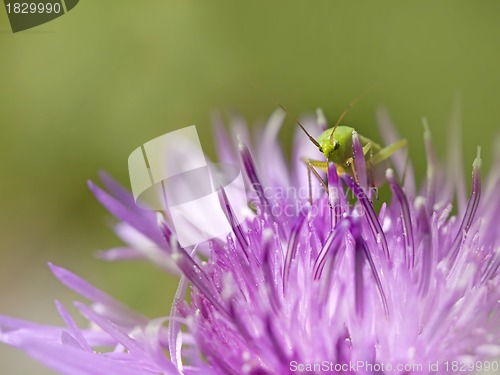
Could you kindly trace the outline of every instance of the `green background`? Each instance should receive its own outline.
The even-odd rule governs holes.
[[[251,121],[264,120],[277,105],[261,92],[267,92],[297,114],[310,112],[320,105],[332,121],[338,117],[349,101],[376,83],[375,89],[351,110],[345,121],[373,139],[380,140],[375,124],[374,111],[379,105],[387,106],[401,134],[408,139],[419,178],[424,174],[421,116],[428,116],[439,156],[444,156],[451,137],[447,128],[454,93],[461,92],[464,133],[464,164],[468,177],[477,144],[482,144],[486,169],[491,165],[494,136],[498,133],[500,86],[500,3],[496,1],[346,1],[321,0],[299,1],[179,1],[83,0],[70,13],[32,30],[12,34],[4,9],[0,11],[0,312],[49,323],[60,323],[52,303],[55,297],[68,304],[75,296],[53,279],[45,264],[48,260],[71,269],[145,314],[153,316],[167,315],[177,280],[146,264],[109,264],[92,258],[96,250],[121,244],[109,228],[110,215],[95,201],[85,185],[88,178],[97,180],[97,171],[103,168],[128,187],[127,159],[130,152],[142,143],[176,128],[197,124],[204,148],[212,155],[210,115],[213,109],[237,109]],[[2,374],[34,373],[33,364],[22,360],[23,355],[1,345],[0,352]],[[294,125],[290,120],[282,133],[283,143],[289,145]]]

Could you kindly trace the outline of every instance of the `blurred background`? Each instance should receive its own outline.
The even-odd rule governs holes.
[[[128,188],[127,159],[131,151],[145,142],[171,130],[196,123],[205,149],[213,156],[210,116],[213,109],[238,109],[250,122],[263,121],[278,104],[261,93],[268,92],[297,116],[322,107],[333,122],[352,99],[376,83],[375,87],[348,115],[345,123],[356,126],[360,133],[380,141],[375,122],[375,108],[386,105],[401,134],[409,140],[411,155],[420,180],[424,172],[421,116],[428,116],[439,156],[444,157],[450,141],[447,125],[455,92],[462,96],[464,166],[468,177],[478,144],[482,145],[486,171],[491,165],[494,138],[500,125],[500,1],[343,1],[325,0],[303,1],[127,1],[84,0],[68,14],[42,26],[12,35],[4,8],[0,9],[0,236],[0,313],[48,323],[61,324],[52,301],[56,298],[68,304],[77,296],[60,285],[46,267],[47,260],[68,268],[138,310],[153,317],[168,315],[177,280],[146,264],[111,264],[95,259],[96,251],[121,244],[110,229],[110,215],[97,203],[87,188],[86,179],[97,180],[98,170],[106,170]],[[4,344],[0,348],[0,374],[52,374]],[[295,127],[290,119],[281,134],[285,148],[290,146],[290,135]]]

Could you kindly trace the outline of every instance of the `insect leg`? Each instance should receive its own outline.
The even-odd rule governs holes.
[[[363,146],[363,154],[366,156],[368,152],[372,151],[373,147],[372,149],[372,144],[369,142],[364,145],[366,146]]]
[[[368,170],[370,181],[370,185],[372,188],[376,185],[374,184],[373,165],[373,150],[370,146],[369,155],[369,165]]]
[[[407,146],[406,149],[405,158],[405,162],[404,166],[402,179],[401,184],[401,186],[404,186],[405,180],[406,175],[409,163],[409,146]]]
[[[359,181],[357,172],[355,164],[353,157],[346,159],[346,165],[350,167],[351,169],[352,175],[357,185],[359,185]]]
[[[352,172],[356,182],[358,185],[360,184],[358,172],[356,168],[356,163],[357,161],[354,154],[353,157],[347,159],[347,163],[346,164],[351,167]],[[371,143],[367,142],[362,148],[363,152],[363,158],[362,162],[365,163],[365,168],[368,168],[369,166],[365,160],[367,155],[373,148]],[[369,172],[368,169],[367,172]]]
[[[355,155],[353,152],[353,156],[347,159],[346,161],[346,165],[351,167],[351,169],[355,178],[357,184],[358,183],[359,184],[358,180],[359,180],[358,175],[356,169],[356,164]],[[371,142],[366,142],[366,144],[362,147],[363,155],[363,161],[366,165],[365,159],[368,153],[373,148]]]
[[[375,198],[378,202],[379,197],[378,193],[378,189],[375,184],[374,167],[373,159],[374,155],[373,152],[373,148],[371,148],[369,152],[370,152],[370,162],[369,160],[370,165],[369,170],[371,182],[370,184],[370,188],[369,195],[371,200],[371,193],[374,192],[375,196]]]
[[[366,163],[367,172],[367,176],[369,180],[369,185],[371,189],[375,189],[374,169],[374,165],[373,158],[374,154],[373,152],[374,148],[371,142],[367,142],[363,148],[363,152],[364,156],[368,155],[369,157]],[[378,200],[378,194],[376,191],[376,196]]]
[[[407,146],[407,141],[406,139],[402,139],[400,140],[395,142],[387,146],[379,151],[374,155],[373,160],[374,165],[375,165],[385,160],[386,160],[397,151],[402,148]]]
[[[311,174],[311,167],[308,162],[307,164],[306,162],[308,177],[308,184],[309,202],[312,207],[313,202],[312,191]]]
[[[313,173],[318,180],[320,182],[327,193],[328,195],[328,188],[326,184],[315,168],[315,167],[318,168],[322,170],[327,170],[329,165],[325,162],[315,160],[311,159],[303,158],[302,160],[306,165],[308,169],[309,194],[309,198],[311,205],[312,203],[312,195],[311,176],[311,172]]]

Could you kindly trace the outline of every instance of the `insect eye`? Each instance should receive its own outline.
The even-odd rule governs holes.
[[[340,147],[340,143],[339,142],[335,142],[334,145],[334,150],[336,150]]]

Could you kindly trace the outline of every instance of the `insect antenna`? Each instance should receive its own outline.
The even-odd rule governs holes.
[[[330,135],[330,144],[334,145],[334,139],[333,137],[335,129],[339,126],[340,123],[346,115],[353,107],[357,102],[363,98],[369,93],[373,90],[374,86],[372,86],[366,90],[349,103],[347,107],[342,113],[334,126]]]
[[[271,96],[267,91],[263,89],[263,87],[257,85],[254,81],[250,81],[251,84],[257,89],[271,100],[276,103],[277,103],[279,107],[297,123],[305,134],[306,134],[309,139],[317,148],[321,150],[321,146],[316,140],[313,136],[311,136],[305,128],[295,116],[290,112],[281,104],[273,98]]]
[[[292,118],[299,126],[302,130],[308,137],[315,146],[319,148],[317,149],[321,149],[321,145],[317,142],[315,138],[311,136],[305,128],[296,117],[291,114],[282,104],[278,104],[280,108],[284,110],[288,115],[292,117]]]

